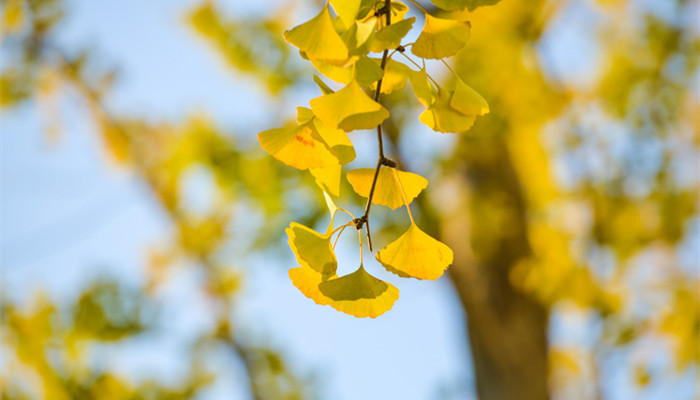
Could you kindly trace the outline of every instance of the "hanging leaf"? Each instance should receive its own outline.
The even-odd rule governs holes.
[[[310,20],[284,33],[285,40],[299,48],[310,59],[319,59],[338,62],[345,61],[348,57],[348,50],[343,40],[334,27],[329,11],[329,7],[327,5],[319,14]]]
[[[376,258],[387,270],[402,277],[411,277],[424,280],[434,280],[439,278],[453,261],[453,252],[448,246],[423,232],[413,223],[408,231],[377,253]]]
[[[326,77],[336,82],[344,84],[348,84],[352,80],[353,74],[353,66],[340,66],[320,60],[316,59],[312,59],[311,62],[314,67],[322,74]]]
[[[309,169],[309,171],[315,179],[317,184],[325,191],[336,196],[340,196],[341,165],[329,166],[331,167],[313,169]]]
[[[273,129],[259,133],[258,137],[261,147],[281,162],[301,170],[312,168],[323,168],[339,164],[338,158],[334,155],[330,151],[310,126],[309,124],[299,126]]]
[[[481,6],[489,5],[493,5],[499,2],[501,0],[430,0],[434,5],[444,10],[451,11],[456,11],[463,10],[467,8],[471,11]]]
[[[411,48],[411,52],[418,57],[429,59],[439,59],[455,55],[466,43],[470,35],[470,23],[466,21],[459,21],[436,18],[426,14],[425,24],[422,32],[414,44]]]
[[[288,244],[294,253],[299,264],[303,267],[309,268],[320,274],[322,280],[325,280],[334,275],[337,269],[337,261],[331,245],[331,234],[323,235],[305,226],[295,222],[292,222],[289,228],[285,229],[288,236]]]
[[[361,4],[361,0],[330,0],[330,3],[336,13],[347,27],[351,26],[354,23]]]
[[[480,116],[489,113],[489,106],[485,99],[477,92],[465,83],[459,78],[456,79],[454,92],[450,101],[450,106],[456,110],[466,115]]]
[[[386,167],[382,167],[379,173],[372,201],[373,204],[380,204],[396,209],[404,205],[403,196],[401,190],[402,185],[406,195],[406,199],[409,204],[419,195],[421,191],[427,187],[428,181],[421,176],[410,172],[396,170],[401,184],[401,186],[397,180],[392,168]],[[370,192],[375,171],[375,169],[363,168],[354,170],[347,172],[347,178],[356,193],[363,197],[367,198]]]
[[[430,107],[436,99],[437,93],[436,89],[434,88],[429,79],[425,69],[422,69],[418,71],[409,70],[408,77],[415,95],[422,104],[426,107]]]
[[[344,88],[332,94],[322,96],[311,100],[310,105],[315,115],[322,121],[332,127],[342,129],[347,132],[359,129],[367,129],[374,128],[390,116],[389,111],[380,104],[369,97],[354,80]]]
[[[365,55],[369,52],[371,44],[376,33],[376,21],[361,22],[355,21],[348,30],[343,33],[342,37],[346,44],[350,55],[361,56]]]
[[[381,52],[388,49],[396,49],[401,43],[401,41],[411,29],[416,17],[412,17],[392,24],[383,28],[377,32],[369,49],[373,52]]]
[[[433,104],[418,117],[420,121],[435,131],[445,133],[455,133],[469,130],[477,117],[473,115],[465,115],[450,106],[451,94],[442,88],[439,88],[437,98]]]
[[[408,76],[411,71],[406,65],[392,59],[388,59],[385,67],[384,74],[382,78],[382,83],[381,94],[388,94],[400,90],[404,88],[408,79]],[[381,65],[381,59],[371,59],[376,63],[377,67]],[[376,89],[376,83],[370,86],[371,91]]]
[[[389,283],[380,280],[368,274],[361,265],[355,272],[340,278],[332,278],[324,282],[320,280],[320,275],[307,268],[302,267],[294,268],[289,271],[289,276],[293,283],[304,295],[320,305],[328,305],[341,312],[361,318],[369,317],[376,318],[392,308],[399,295],[398,289]]]
[[[356,156],[356,153],[354,148],[346,133],[341,129],[334,129],[325,124],[319,118],[314,118],[311,122],[315,131],[332,153],[338,160],[342,164],[346,164],[354,160]]]

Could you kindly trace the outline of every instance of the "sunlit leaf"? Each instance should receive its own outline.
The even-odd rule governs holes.
[[[413,223],[408,231],[377,253],[376,258],[387,270],[402,277],[411,277],[419,279],[434,280],[439,278],[453,261],[453,252],[448,246],[426,234]]]
[[[314,169],[309,169],[309,171],[314,177],[319,185],[326,191],[336,196],[339,196],[340,191],[341,165],[330,166],[330,167]]]
[[[386,26],[386,20],[385,15],[378,16],[379,10],[383,9],[385,5],[385,1],[363,1],[358,14],[359,18],[363,21],[377,20],[378,24],[378,28],[380,30]],[[391,21],[393,25],[403,20],[409,9],[404,3],[396,0],[391,0]]]
[[[456,80],[454,92],[450,101],[450,106],[456,110],[466,115],[471,115],[480,116],[489,113],[489,106],[485,99],[477,92],[461,80],[458,77]]]
[[[420,121],[435,131],[445,133],[455,133],[469,130],[473,124],[476,118],[474,115],[465,115],[450,106],[451,94],[445,90],[439,87],[437,100],[426,110],[418,117]]]
[[[421,176],[410,172],[396,170],[401,184],[400,185],[392,168],[386,167],[382,167],[378,176],[375,190],[372,201],[373,204],[378,204],[385,205],[395,210],[405,204],[401,190],[402,185],[405,192],[406,198],[409,204],[419,195],[421,191],[427,187],[428,181]],[[375,171],[375,169],[363,168],[354,170],[347,172],[347,178],[356,193],[364,197],[368,197],[370,192]]]
[[[356,154],[353,146],[346,134],[343,130],[331,128],[315,117],[312,110],[305,107],[297,107],[297,121],[300,125],[304,124],[312,130],[312,137],[319,139],[331,152],[338,160],[342,165],[355,160]]]
[[[375,34],[376,34],[376,21],[361,22],[356,21],[347,31],[343,33],[342,37],[346,44],[350,55],[362,56],[368,53]]]
[[[311,100],[310,104],[313,111],[316,116],[331,127],[343,129],[347,132],[359,129],[367,129],[374,128],[390,116],[389,111],[380,104],[369,97],[354,80],[344,88],[332,94],[322,96]]]
[[[289,228],[285,229],[288,236],[288,244],[294,253],[299,264],[303,267],[309,268],[320,274],[320,279],[325,280],[334,275],[337,268],[337,261],[331,245],[331,234],[324,235],[296,222],[292,222]]]
[[[409,70],[408,75],[414,93],[420,102],[426,107],[430,107],[436,99],[437,91],[431,83],[425,69],[422,69],[418,71]]]
[[[377,32],[369,49],[373,52],[381,52],[388,49],[396,49],[401,43],[401,41],[411,29],[416,17],[412,17],[392,24],[383,28]]]
[[[348,84],[352,80],[353,74],[353,66],[343,66],[335,65],[331,63],[316,59],[312,59],[311,62],[314,67],[322,74],[326,77],[336,82],[344,84]]]
[[[361,0],[330,0],[330,3],[336,13],[347,27],[351,26],[354,23],[361,4]]]
[[[426,14],[425,24],[422,32],[414,44],[411,48],[411,52],[416,56],[429,59],[438,59],[453,56],[465,45],[470,35],[470,23],[465,21],[459,21],[436,18]]]
[[[403,89],[405,86],[411,71],[407,66],[400,62],[390,59],[389,59],[385,66],[384,74],[382,78],[382,83],[381,94],[388,94]],[[377,65],[381,65],[381,59],[372,59]],[[370,86],[371,91],[376,89],[376,84]]]
[[[450,11],[454,11],[463,10],[467,8],[471,11],[478,7],[488,5],[493,5],[499,2],[501,0],[430,0],[434,5],[444,10]]]
[[[314,133],[314,131],[307,123],[306,125],[267,130],[258,134],[258,137],[261,147],[277,159],[286,164],[301,170],[312,168],[323,168],[338,164],[339,160]]]
[[[345,61],[348,57],[348,50],[343,40],[334,28],[329,11],[328,5],[319,14],[310,20],[284,33],[285,40],[294,45],[306,54],[309,59],[319,59],[333,61]]]
[[[399,290],[392,285],[372,276],[361,266],[358,270],[351,274],[338,278],[332,278],[324,282],[321,281],[321,276],[308,268],[300,267],[289,270],[289,276],[293,283],[304,295],[320,305],[329,305],[339,311],[361,318],[367,317],[374,318],[384,313],[393,307],[394,302],[399,298]]]

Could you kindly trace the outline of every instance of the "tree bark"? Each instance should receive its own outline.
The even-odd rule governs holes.
[[[474,367],[477,393],[481,400],[540,400],[549,398],[547,387],[547,309],[516,289],[510,282],[509,275],[514,265],[531,253],[527,237],[525,206],[521,189],[504,143],[497,139],[466,139],[457,152],[460,165],[457,180],[459,202],[442,227],[442,238],[455,252],[454,263],[449,271],[455,288],[465,311]]]

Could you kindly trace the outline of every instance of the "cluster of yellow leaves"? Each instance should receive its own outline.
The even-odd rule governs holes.
[[[414,44],[402,44],[403,40],[413,27],[416,17],[406,17],[410,9],[400,1],[358,0],[334,0],[328,2],[316,16],[284,33],[284,40],[298,48],[301,56],[311,62],[321,75],[344,86],[336,92],[318,76],[313,77],[323,95],[310,100],[310,108],[298,107],[296,124],[262,132],[258,136],[262,148],[281,162],[301,170],[309,170],[323,191],[331,211],[331,224],[323,235],[294,221],[286,231],[300,267],[290,270],[289,275],[296,287],[315,302],[358,317],[376,317],[391,308],[398,296],[397,288],[370,275],[362,265],[353,273],[339,278],[332,238],[349,226],[362,228],[357,219],[335,229],[333,222],[337,208],[329,195],[339,196],[343,165],[355,160],[355,150],[346,133],[380,126],[392,114],[377,101],[380,95],[402,90],[410,81],[414,94],[427,109],[418,119],[436,132],[456,132],[467,131],[478,117],[489,112],[488,103],[456,75],[452,87],[442,87],[405,52],[410,45],[412,55],[425,59],[441,59],[452,56],[465,46],[470,34],[470,22],[457,19],[443,19],[425,13],[425,24]],[[452,251],[445,245],[425,233],[417,227],[408,209],[412,225],[404,234],[376,254],[376,259],[389,271],[403,277],[433,280],[439,278],[452,261]],[[392,209],[407,206],[427,187],[427,180],[419,175],[397,169],[393,166],[379,165],[376,170],[364,168],[348,171],[347,179],[357,194]],[[415,70],[392,57],[399,54],[419,69]],[[381,58],[371,57],[369,53],[384,53]],[[461,2],[460,11],[473,2]],[[367,90],[375,91],[375,97],[369,96]]]

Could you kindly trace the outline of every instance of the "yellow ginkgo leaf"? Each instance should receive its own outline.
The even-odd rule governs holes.
[[[465,45],[470,35],[470,30],[471,24],[467,21],[459,21],[436,18],[426,14],[425,24],[423,30],[414,44],[411,48],[411,52],[418,57],[430,59],[438,59],[453,56]]]
[[[430,107],[436,99],[437,93],[436,89],[434,88],[429,79],[425,68],[418,71],[409,70],[408,75],[414,93],[420,102],[426,107]]]
[[[319,14],[310,20],[284,33],[284,37],[286,41],[294,45],[304,52],[309,59],[319,59],[338,62],[344,62],[348,57],[348,50],[343,40],[335,29],[331,18],[328,5]]]
[[[392,24],[383,28],[377,32],[370,46],[370,51],[375,52],[381,52],[388,49],[396,49],[401,43],[401,41],[411,29],[416,17],[412,17]]]
[[[489,111],[489,106],[485,99],[477,92],[461,80],[458,77],[456,80],[454,92],[450,101],[450,106],[456,110],[466,115],[472,115],[479,116],[487,114]]]
[[[339,197],[340,190],[341,164],[329,167],[314,169],[309,169],[309,171],[314,177],[318,185],[322,187],[325,191]]]
[[[312,168],[323,168],[339,164],[338,159],[326,146],[312,129],[311,125],[307,123],[305,125],[290,127],[267,130],[258,134],[258,139],[262,148],[274,157],[284,163],[301,170]]]
[[[385,6],[385,1],[381,0],[377,1],[364,1],[360,8],[359,16],[362,21],[377,20],[378,24],[378,29],[383,29],[386,25],[386,19],[384,14],[378,10],[382,10]],[[396,0],[391,0],[391,23],[396,24],[405,18],[405,16],[409,10],[408,6],[401,2]]]
[[[419,279],[434,280],[439,278],[453,261],[453,252],[448,246],[425,233],[413,223],[408,231],[377,253],[376,258],[387,270],[402,277],[411,277]]]
[[[353,66],[341,66],[330,63],[323,60],[313,59],[312,58],[311,62],[314,67],[322,74],[326,77],[336,82],[344,84],[348,84],[352,80],[353,74]],[[326,95],[325,91],[323,91]]]
[[[447,92],[443,89],[439,89],[437,98],[433,104],[418,117],[420,121],[435,131],[445,133],[454,133],[466,131],[470,129],[476,119],[476,115],[465,115],[451,107],[450,102],[451,97],[449,92]]]
[[[331,234],[323,235],[303,225],[292,222],[289,228],[285,229],[288,236],[288,243],[295,255],[300,265],[311,269],[317,272],[323,281],[334,275],[337,269],[337,261],[331,245]]]
[[[390,59],[386,62],[382,83],[381,94],[388,94],[403,89],[407,83],[408,76],[411,71],[407,66],[400,62]],[[378,66],[381,65],[381,59],[372,59]],[[376,83],[370,86],[371,91],[376,89]]]
[[[369,86],[383,77],[385,72],[381,68],[380,64],[367,57],[362,57],[355,63],[354,78],[357,83],[362,86]]]
[[[330,4],[347,28],[348,27],[353,24],[358,13],[362,0],[330,0]]]
[[[382,167],[378,176],[376,186],[372,200],[372,204],[378,204],[385,205],[393,209],[401,207],[404,203],[401,186],[403,186],[407,200],[409,204],[419,195],[421,191],[427,187],[428,181],[421,176],[410,172],[396,170],[397,174],[394,174],[393,168],[386,167]],[[347,178],[356,193],[364,197],[368,197],[370,192],[375,171],[375,169],[363,168],[350,171],[347,174]],[[400,180],[400,185],[397,179],[397,175]]]
[[[374,128],[390,116],[389,111],[380,104],[369,97],[354,80],[344,88],[334,93],[316,98],[310,101],[311,108],[316,116],[325,123],[334,128],[340,128],[347,132],[359,129],[367,129]]]
[[[376,21],[372,21],[364,22],[356,21],[343,33],[342,37],[346,44],[349,54],[352,55],[362,56],[368,53],[375,34],[376,34]]]
[[[338,160],[342,165],[355,160],[356,154],[353,146],[346,134],[343,130],[331,128],[315,117],[312,110],[304,107],[297,107],[297,122],[301,125],[305,124],[312,129],[313,134],[312,137],[319,139],[331,152]]]
[[[384,313],[392,308],[394,303],[399,298],[399,292],[397,288],[390,284],[373,277],[362,266],[355,272],[340,278],[332,278],[324,282],[320,280],[320,275],[304,267],[293,268],[289,272],[289,276],[293,283],[304,295],[320,305],[328,305],[341,312],[361,318],[367,317],[374,318]]]

